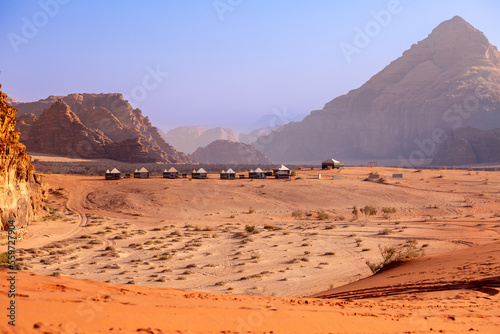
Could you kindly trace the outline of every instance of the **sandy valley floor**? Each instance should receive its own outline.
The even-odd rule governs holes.
[[[432,256],[410,261],[419,267],[420,276],[400,273],[391,285],[406,284],[409,275],[415,279],[412,284],[422,287],[431,282],[427,290],[432,295],[417,305],[426,311],[436,300],[450,298],[449,307],[481,301],[488,321],[486,328],[499,328],[498,305],[490,309],[491,299],[483,303],[483,295],[498,301],[496,293],[470,292],[459,298],[434,287],[457,279],[472,281],[500,276],[499,258],[500,222],[500,173],[496,171],[434,170],[407,170],[375,167],[371,168],[350,168],[340,171],[299,170],[293,180],[218,180],[215,175],[209,180],[124,179],[117,181],[106,181],[101,178],[63,175],[46,175],[52,193],[47,204],[53,213],[30,226],[24,240],[18,243],[18,258],[25,270],[43,275],[60,276],[129,285],[131,291],[145,291],[146,295],[162,294],[161,290],[136,287],[131,285],[183,289],[220,295],[192,295],[231,301],[230,295],[253,295],[237,299],[258,304],[258,310],[267,303],[282,305],[285,297],[293,298],[312,295],[334,289],[321,295],[338,301],[330,303],[314,302],[315,312],[323,312],[323,307],[342,304],[339,300],[379,298],[375,304],[350,304],[351,311],[366,312],[368,305],[377,309],[378,314],[393,314],[383,319],[393,325],[396,320],[391,308],[401,309],[401,299],[407,300],[415,288],[409,285],[391,299],[386,296],[383,288],[373,288],[376,279],[390,272],[386,271],[365,280],[360,280],[373,274],[365,262],[377,263],[381,260],[380,247],[398,247],[416,241],[415,252]],[[422,261],[453,251],[466,254],[485,247],[494,252],[493,260],[475,258],[476,262],[490,264],[483,272],[469,268],[467,279],[452,271],[429,273]],[[359,208],[372,204],[379,212],[368,219],[361,212],[357,219],[352,213],[353,205]],[[64,280],[64,285],[81,284],[64,277],[31,278],[39,280]],[[378,172],[385,182],[364,181],[372,171]],[[382,207],[394,207],[397,212],[383,218]],[[272,328],[252,326],[251,331],[262,332]],[[392,173],[404,173],[403,179],[392,179]],[[360,284],[375,290],[361,293]],[[297,306],[268,306],[286,310]],[[336,288],[352,282],[346,296],[345,287]],[[343,175],[342,180],[333,180],[332,175]],[[102,286],[85,281],[82,285]],[[361,332],[369,332],[367,327],[359,327]],[[114,285],[103,285],[108,289],[115,289]],[[174,295],[184,293],[167,290]],[[402,317],[410,317],[406,309]],[[339,326],[335,332],[344,332]]]

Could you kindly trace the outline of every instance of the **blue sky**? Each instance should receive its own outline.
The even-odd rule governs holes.
[[[165,131],[181,125],[226,126],[241,130],[247,129],[264,115],[279,113],[284,120],[321,108],[330,100],[360,86],[416,42],[423,39],[441,22],[458,14],[485,34],[494,45],[500,45],[500,2],[492,0],[461,1],[401,0],[380,1],[274,0],[240,0],[88,1],[68,0],[13,1],[0,0],[0,81],[3,91],[18,101],[34,101],[52,95],[65,95],[71,93],[122,93],[160,128]],[[369,33],[368,42],[347,58],[340,45],[355,46],[356,29]],[[390,13],[377,21],[373,13]]]

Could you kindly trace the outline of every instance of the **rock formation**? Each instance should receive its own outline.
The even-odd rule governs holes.
[[[35,168],[31,163],[31,158],[25,151],[26,147],[19,142],[20,133],[15,130],[16,121],[15,116],[18,111],[14,108],[9,106],[6,101],[7,96],[0,91],[0,204],[0,210],[1,230],[7,230],[9,218],[15,220],[17,229],[25,227],[38,215],[43,211],[43,199],[46,198],[47,192],[46,187],[40,176],[34,173]]]
[[[226,140],[216,140],[203,148],[199,148],[190,156],[195,160],[201,163],[237,164],[246,164],[265,165],[272,164],[272,161],[263,153],[259,151],[254,147],[248,144]]]
[[[444,140],[440,145],[432,162],[433,165],[459,166],[460,165],[479,164],[496,162],[500,162],[500,128],[484,131],[474,128],[466,127],[455,130],[452,130],[447,133]]]
[[[111,158],[117,160],[129,162],[148,162],[187,163],[191,162],[190,158],[184,154],[177,151],[165,141],[158,131],[142,113],[139,109],[133,109],[128,102],[124,100],[121,94],[72,94],[63,97],[51,96],[46,99],[35,102],[14,104],[20,111],[22,122],[18,125],[25,130],[22,135],[22,140],[26,139],[26,144],[29,151],[87,158]],[[58,142],[62,137],[66,137],[69,142]],[[69,138],[68,132],[70,128],[74,139]],[[51,131],[44,131],[45,127]],[[61,116],[61,120],[56,119]]]
[[[434,156],[440,137],[449,130],[464,126],[471,126],[484,130],[500,126],[500,54],[495,46],[491,45],[486,36],[458,16],[439,24],[427,38],[415,45],[360,87],[327,103],[322,110],[314,111],[302,121],[288,124],[279,128],[267,136],[260,137],[253,145],[277,162],[320,161],[332,156],[345,160],[368,159],[411,159],[415,162]],[[434,141],[427,150],[421,147],[430,140]]]
[[[28,148],[34,152],[42,152],[48,154],[61,155],[69,157],[94,158],[106,157],[106,151],[104,147],[112,141],[109,138],[86,127],[62,100],[59,100],[46,110],[32,123],[29,135],[25,142]]]
[[[199,147],[204,147],[216,140],[228,140],[237,142],[238,138],[232,129],[219,127],[208,130],[202,127],[194,126],[183,126],[170,130],[165,136],[165,140],[178,150],[190,154],[195,151]]]

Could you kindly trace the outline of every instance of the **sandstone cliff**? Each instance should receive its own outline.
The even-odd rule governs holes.
[[[412,154],[420,160],[434,157],[435,149],[423,150],[419,144],[426,140],[431,140],[437,131],[443,134],[450,129],[465,126],[471,126],[484,130],[500,126],[500,54],[495,46],[491,45],[486,37],[460,17],[455,17],[442,23],[424,40],[415,45],[360,87],[327,103],[322,110],[314,111],[302,121],[285,125],[267,136],[260,137],[253,145],[277,162],[302,161],[320,161],[333,155],[343,160],[356,159],[406,159]]]
[[[8,219],[15,219],[17,229],[25,227],[38,215],[43,211],[43,201],[46,197],[47,193],[46,187],[40,176],[34,173],[34,168],[31,164],[31,157],[26,153],[24,145],[19,142],[20,133],[15,130],[16,121],[15,117],[17,110],[7,104],[6,100],[7,96],[0,91],[0,204],[0,211],[1,229],[5,231],[8,227]]]
[[[219,127],[211,129],[195,126],[183,126],[170,130],[165,136],[165,140],[178,150],[189,154],[195,151],[199,147],[204,147],[216,140],[228,140],[237,142],[238,138],[232,129]]]
[[[500,128],[484,131],[469,127],[450,131],[447,133],[444,141],[440,146],[432,162],[433,165],[439,165],[454,166],[485,163],[500,162]]]
[[[272,161],[264,154],[251,145],[227,140],[216,140],[203,148],[199,148],[190,156],[195,160],[201,163],[235,164],[244,164],[267,165],[272,164]]]
[[[16,103],[15,105],[20,111],[23,122],[20,126],[27,130],[21,135],[27,139],[26,145],[29,151],[65,155],[78,156],[86,158],[94,157],[109,158],[130,162],[155,162],[178,163],[191,163],[190,158],[183,153],[177,151],[165,141],[156,128],[152,126],[148,118],[143,116],[141,110],[132,108],[128,102],[124,100],[121,94],[71,94],[67,96],[51,96],[44,100],[27,103]],[[64,111],[65,107],[58,106],[62,110],[56,115],[54,110],[49,112],[50,119],[57,115],[61,117],[65,125],[53,118],[53,124],[44,124],[52,129],[52,139],[44,138],[44,131],[39,127],[45,123],[50,122],[45,115],[43,122],[39,120],[46,111],[51,109],[53,105],[59,103],[59,99],[65,104],[72,115],[70,116]],[[75,127],[79,132],[71,142],[64,148],[53,140],[58,137],[67,135],[56,135],[58,125],[62,132],[67,132],[69,124]],[[44,145],[36,143],[32,131],[35,131],[37,139],[44,141]],[[35,118],[26,116],[25,115],[33,114]],[[39,125],[34,126],[35,122]]]

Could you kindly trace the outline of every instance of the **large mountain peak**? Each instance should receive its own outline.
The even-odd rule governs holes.
[[[423,40],[415,44],[360,87],[327,103],[322,110],[313,112],[301,122],[288,124],[266,137],[258,140],[254,145],[268,155],[274,162],[296,162],[319,161],[336,156],[343,160],[374,159],[397,159],[418,153],[421,161],[432,159],[440,140],[435,138],[436,131],[443,132],[462,126],[469,126],[484,130],[500,126],[500,53],[488,40],[485,35],[460,17],[456,16],[440,24]],[[421,143],[430,141],[429,149],[421,150]]]

